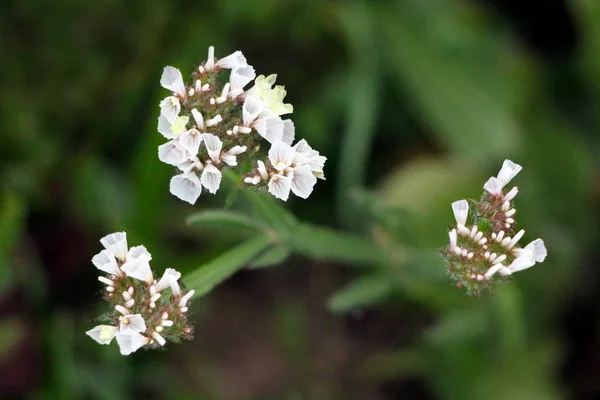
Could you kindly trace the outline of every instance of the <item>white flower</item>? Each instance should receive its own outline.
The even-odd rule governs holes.
[[[114,326],[106,325],[99,325],[88,331],[85,333],[97,342],[103,345],[110,344],[112,340],[115,336],[117,332],[118,328]]]
[[[118,259],[123,262],[126,260],[127,254],[127,241],[125,232],[118,232],[111,234],[107,235],[100,240],[101,244],[108,250]]]
[[[179,113],[181,109],[181,106],[179,98],[175,96],[169,96],[161,101],[160,106],[161,110],[161,114],[165,116],[165,117],[169,122],[173,122],[177,118]]]
[[[318,151],[312,149],[312,147],[305,141],[307,140],[301,139],[294,147],[296,152],[295,159],[296,164],[300,165],[303,164],[308,164],[311,170],[316,177],[324,180],[325,179],[323,170],[326,159],[326,157],[320,155]]]
[[[247,127],[253,128],[264,138],[271,143],[282,139],[283,137],[285,124],[279,116],[267,109],[261,99],[256,96],[247,96],[244,102],[243,109],[243,125]]]
[[[179,295],[181,291],[177,281],[181,278],[181,273],[171,268],[167,268],[164,273],[162,277],[158,282],[156,286],[156,291],[159,292],[166,289],[166,288],[171,287],[172,291],[174,295]]]
[[[216,62],[216,66],[225,69],[233,69],[245,67],[247,66],[247,61],[241,51],[235,51],[235,52],[225,57],[220,59]]]
[[[173,177],[170,182],[170,192],[178,198],[191,204],[194,204],[200,195],[202,190],[200,179],[198,177],[194,172],[190,171]]]
[[[314,174],[313,174],[309,165],[302,165],[302,166],[295,168],[292,173],[292,184],[291,189],[293,193],[297,196],[305,199],[309,197],[312,192],[317,180]]]
[[[175,118],[172,122],[167,119],[162,113],[159,117],[157,130],[167,139],[175,139],[182,133],[186,130],[186,126],[189,121],[189,117],[185,116],[180,116]]]
[[[186,150],[177,140],[172,140],[158,147],[159,160],[165,163],[170,165],[177,166],[181,164],[186,161],[190,157]]]
[[[202,185],[207,189],[210,193],[215,194],[218,190],[220,186],[222,175],[221,171],[212,164],[207,164],[202,172],[200,180]]]
[[[531,267],[537,263],[543,262],[547,255],[547,250],[542,239],[537,239],[527,245],[524,249],[516,248],[512,251],[518,256],[507,268],[514,272],[520,271]]]
[[[460,200],[452,203],[452,208],[457,224],[464,226],[466,222],[468,214],[469,208],[468,202],[465,200]]]
[[[502,193],[502,189],[522,170],[521,166],[509,160],[505,160],[500,171],[499,172],[497,177],[491,177],[484,185],[484,189],[493,195],[499,195]]]
[[[146,326],[144,318],[139,314],[129,314],[123,316],[120,321],[120,325],[119,330],[122,332],[129,330],[136,332],[143,332],[146,330]]]
[[[128,276],[149,283],[153,283],[153,277],[149,262],[151,260],[151,256],[146,250],[144,246],[136,246],[129,251],[127,261],[123,264],[122,269]]]
[[[187,97],[186,96],[186,91],[181,72],[176,68],[169,66],[164,68],[160,83],[162,87],[171,91],[177,94],[183,98]]]
[[[217,136],[207,133],[202,135],[202,140],[203,140],[209,156],[213,162],[217,163],[220,161],[220,157],[223,144],[221,140]]]
[[[92,258],[92,263],[100,270],[109,274],[118,276],[123,274],[116,261],[115,256],[110,250],[103,250]]]
[[[202,134],[196,129],[193,128],[183,133],[179,136],[179,143],[190,155],[194,156],[198,154],[200,146],[202,142]]]
[[[150,339],[144,336],[139,333],[132,330],[127,330],[123,332],[118,332],[116,335],[117,342],[120,348],[121,355],[128,355],[136,351],[145,345],[149,343]]]
[[[253,80],[257,76],[253,67],[248,65],[240,68],[236,68],[231,71],[228,91],[225,95],[228,97],[233,99],[243,94],[244,92],[244,87]]]

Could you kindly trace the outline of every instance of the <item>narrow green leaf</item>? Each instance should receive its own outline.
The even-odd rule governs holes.
[[[187,218],[186,223],[206,230],[233,232],[237,234],[242,234],[246,235],[255,234],[264,230],[266,227],[259,222],[250,218],[247,216],[233,211],[215,210],[205,210],[200,212],[192,214]]]
[[[288,258],[290,254],[290,250],[283,246],[277,246],[267,251],[255,261],[251,265],[251,269],[257,269],[266,268],[278,265],[284,262]]]
[[[247,265],[257,256],[272,245],[272,238],[266,235],[261,235],[257,237],[231,249],[220,256],[201,266],[193,272],[187,275],[183,280],[187,288],[196,290],[196,296],[201,296],[211,291],[215,286],[219,284],[239,270]]]
[[[329,299],[328,306],[331,311],[337,313],[345,313],[357,309],[379,303],[387,299],[391,294],[393,287],[392,280],[388,277],[384,275],[369,275],[357,279],[339,291]]]
[[[382,248],[373,243],[369,238],[343,232],[337,231],[327,228],[314,226],[306,224],[300,224],[293,231],[283,237],[293,251],[311,258],[318,259],[324,259],[355,264],[377,264],[386,261],[385,253]]]

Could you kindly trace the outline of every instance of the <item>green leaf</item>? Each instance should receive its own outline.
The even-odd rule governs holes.
[[[393,289],[393,285],[392,281],[388,276],[382,275],[369,275],[357,279],[339,291],[329,299],[328,306],[331,311],[337,313],[345,313],[360,308],[377,304],[387,299],[390,295]]]
[[[378,264],[384,262],[386,258],[385,252],[368,238],[361,236],[338,231],[323,227],[314,226],[307,224],[300,224],[294,230],[283,236],[283,239],[294,252],[301,254],[314,259],[322,259],[349,263],[354,264]]]
[[[205,210],[191,215],[187,218],[186,223],[200,228],[201,229],[211,231],[221,231],[230,232],[246,236],[258,233],[265,230],[265,226],[261,223],[248,217],[248,216],[233,211],[215,210]]]
[[[348,191],[363,185],[367,169],[365,165],[368,161],[378,113],[380,95],[379,91],[380,81],[380,71],[378,65],[379,42],[376,38],[376,22],[373,17],[371,9],[363,2],[348,2],[340,14],[341,23],[349,46],[351,68],[347,76],[347,107],[346,130],[341,142],[337,189],[338,215],[341,222],[347,226],[357,228],[357,219],[346,217],[354,214],[353,205],[348,196]]]
[[[277,246],[267,251],[255,261],[251,264],[251,268],[254,269],[268,268],[269,267],[276,266],[282,263],[289,257],[291,253],[289,249],[283,246]]]
[[[183,280],[187,288],[196,290],[196,296],[201,296],[209,292],[216,286],[231,276],[236,272],[247,265],[257,256],[272,245],[272,238],[266,235],[261,235],[253,239],[239,245],[226,252],[220,256],[201,266],[197,269],[186,276]]]

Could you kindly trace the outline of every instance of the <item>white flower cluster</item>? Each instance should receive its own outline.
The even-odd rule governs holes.
[[[542,239],[536,239],[522,249],[516,245],[526,232],[522,229],[514,233],[515,218],[516,210],[513,206],[513,201],[518,192],[517,186],[504,194],[504,188],[523,168],[509,160],[505,160],[497,177],[490,178],[484,185],[485,192],[481,202],[473,202],[475,211],[471,213],[472,217],[469,221],[470,206],[466,200],[460,200],[453,203],[452,208],[457,225],[449,231],[449,246],[446,252],[449,272],[459,282],[459,286],[467,286],[475,292],[491,282],[497,274],[501,278],[509,276],[516,272],[529,268],[545,259],[548,254]]]
[[[149,263],[152,258],[144,246],[128,248],[125,231],[106,235],[100,242],[106,248],[92,258],[92,263],[101,271],[105,272],[109,276],[100,276],[98,280],[105,284],[105,299],[111,303],[112,309],[107,318],[111,325],[99,325],[86,332],[93,339],[101,344],[109,344],[116,337],[122,355],[128,355],[145,346],[152,348],[165,346],[166,339],[177,341],[181,338],[191,339],[192,330],[187,321],[188,301],[194,294],[193,290],[183,293],[178,281],[182,274],[168,267],[160,280],[155,281]],[[163,295],[168,288],[172,294],[167,298]]]
[[[281,115],[293,113],[293,106],[283,102],[286,92],[283,86],[275,85],[276,75],[256,77],[254,69],[239,50],[222,59],[216,59],[212,45],[209,49],[207,60],[194,70],[191,83],[186,85],[179,69],[169,66],[164,69],[161,79],[161,86],[173,93],[160,102],[161,113],[158,122],[158,131],[169,141],[159,147],[159,160],[175,167],[181,172],[171,179],[170,190],[173,195],[194,205],[204,188],[214,195],[218,191],[222,178],[222,168],[236,168],[241,171],[243,167],[237,161],[242,154],[253,162],[260,148],[260,140],[264,139],[272,145],[267,162],[257,160],[256,173],[248,176],[243,182],[253,185],[266,186],[269,192],[280,199],[287,200],[290,190],[299,197],[306,198],[311,194],[317,178],[324,179],[323,169],[326,158],[313,149],[303,139],[292,147],[295,136],[295,127],[290,119],[282,119]],[[217,76],[225,69],[231,70],[229,81],[222,86]],[[244,88],[253,81],[254,85],[249,90]]]

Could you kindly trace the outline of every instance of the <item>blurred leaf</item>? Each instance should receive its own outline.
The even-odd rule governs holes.
[[[331,311],[337,313],[345,313],[354,310],[375,305],[389,298],[393,290],[393,282],[387,275],[370,275],[358,278],[334,294],[328,301],[328,306]]]
[[[283,263],[289,257],[291,253],[289,249],[283,246],[276,246],[266,251],[262,256],[260,256],[250,264],[250,268],[257,269],[266,268],[279,265]]]
[[[385,252],[381,248],[365,237],[333,230],[328,228],[309,225],[307,224],[299,224],[295,229],[284,236],[284,240],[290,247],[295,252],[314,259],[322,259],[355,264],[368,264],[370,265],[382,263],[386,260]]]
[[[259,235],[259,236],[235,247],[220,256],[205,264],[199,267],[194,271],[186,275],[183,280],[188,289],[194,289],[196,292],[195,296],[201,296],[209,292],[216,286],[250,263],[255,257],[272,245],[272,239],[266,235]]]
[[[385,7],[381,13],[381,27],[385,34],[387,47],[385,53],[388,57],[390,69],[401,91],[408,90],[425,123],[430,124],[433,132],[446,147],[456,154],[469,159],[484,160],[490,156],[503,156],[514,151],[519,137],[517,122],[501,101],[494,97],[494,91],[472,78],[479,68],[477,63],[461,63],[459,57],[449,57],[447,50],[435,44],[436,37],[423,34],[423,24],[429,22],[428,17],[435,18],[439,11],[434,7],[421,7],[416,11],[406,7],[394,12]],[[497,76],[490,80],[495,86],[502,76]]]
[[[363,186],[367,170],[366,166],[370,153],[372,139],[375,132],[376,122],[380,96],[379,90],[380,74],[378,62],[379,54],[379,41],[376,34],[376,22],[372,15],[372,9],[364,2],[346,2],[340,10],[340,17],[349,48],[351,66],[347,76],[346,89],[347,106],[346,131],[340,142],[341,144],[337,186],[338,217],[341,223],[346,226],[357,228],[356,219],[347,217],[353,214],[353,205],[348,196],[348,191]]]
[[[368,379],[383,382],[389,380],[394,380],[409,376],[422,374],[426,372],[428,367],[424,362],[424,359],[418,350],[405,349],[395,350],[369,356],[360,369],[360,375]]]
[[[26,206],[20,198],[10,192],[6,192],[2,194],[0,206],[0,296],[8,286],[12,283],[13,272],[9,256],[21,234],[25,220]]]
[[[222,231],[245,237],[252,235],[256,235],[257,233],[265,230],[265,226],[261,223],[254,220],[242,214],[233,211],[217,210],[205,210],[192,214],[187,218],[186,223],[207,231],[211,233],[215,231]]]

